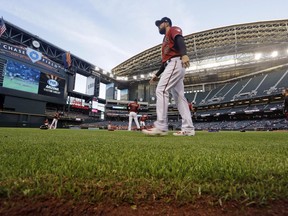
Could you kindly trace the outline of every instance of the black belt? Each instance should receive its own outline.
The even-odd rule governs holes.
[[[168,63],[172,61],[172,59],[180,57],[181,60],[181,56],[174,56],[172,57],[165,62],[164,64],[165,68],[168,64]]]

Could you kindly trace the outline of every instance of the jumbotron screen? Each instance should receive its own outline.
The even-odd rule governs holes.
[[[35,68],[29,67],[28,65],[12,60],[8,60],[6,66],[6,70],[4,70],[4,74],[3,87],[37,94],[55,97],[62,98],[64,97],[65,79],[61,78],[58,76],[42,72]]]

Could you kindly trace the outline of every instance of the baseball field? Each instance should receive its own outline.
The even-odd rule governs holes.
[[[77,130],[68,129],[46,130],[23,128],[0,128],[0,214],[5,215],[29,215],[29,211],[36,215],[49,215],[49,206],[57,210],[57,203],[61,209],[68,205],[72,214],[74,209],[76,215],[77,204],[86,206],[87,216],[90,211],[98,215],[100,210],[105,215],[113,215],[112,207],[120,216],[120,206],[126,206],[126,215],[142,212],[158,204],[168,211],[172,213],[184,206],[192,206],[207,209],[223,211],[229,211],[228,206],[244,211],[255,208],[264,210],[280,203],[279,212],[288,213],[288,132],[226,132],[210,133],[205,131],[197,132],[195,137],[174,137],[171,132],[168,136],[160,137],[151,137],[135,131]],[[91,206],[98,206],[94,211]],[[110,206],[110,214],[106,205]],[[176,208],[171,211],[172,205]],[[53,201],[55,206],[50,206]]]

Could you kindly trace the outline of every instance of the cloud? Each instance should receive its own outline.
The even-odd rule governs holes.
[[[183,6],[176,1],[172,0],[168,1],[161,0],[155,2],[151,0],[134,1],[126,0],[119,1],[113,0],[102,1],[88,0],[83,4],[83,1],[69,1],[65,0],[61,1],[51,0],[49,2],[45,1],[25,0],[20,4],[15,0],[5,2],[5,8],[6,12],[27,24],[29,31],[54,44],[66,50],[70,51],[75,55],[92,63],[98,66],[102,64],[109,70],[118,64],[137,54],[161,43],[162,38],[154,24],[155,20],[172,12],[167,13],[164,9],[173,7],[174,11],[173,15],[182,14]],[[182,23],[183,18],[188,16],[181,16],[180,22]],[[101,62],[95,62],[98,58]]]
[[[105,54],[109,59],[108,53],[112,53],[115,55],[123,56],[124,59],[134,54],[121,48],[111,40],[111,36],[109,36],[109,31],[108,31],[92,19],[84,16],[79,12],[72,10],[72,8],[65,7],[65,5],[59,5],[60,2],[43,5],[40,6],[46,9],[43,10],[33,4],[22,4],[26,7],[20,5],[12,10],[14,4],[13,1],[11,3],[6,5],[5,9],[12,15],[26,22],[32,27],[29,28],[33,29],[33,26],[40,29],[44,32],[44,36],[38,35],[42,38],[64,49],[73,51],[72,54],[79,55],[80,58],[84,59],[84,57],[92,63],[98,65],[92,60],[97,59],[97,55],[101,55]],[[53,16],[56,14],[61,14],[61,16]],[[33,34],[38,34],[34,30]]]
[[[21,4],[18,0],[3,0],[1,3],[1,10],[5,19],[20,27],[65,50],[69,51],[80,58],[104,69],[109,70],[128,59],[144,51],[161,43],[163,36],[159,34],[157,29],[154,24],[155,20],[167,16],[171,18],[174,25],[181,27],[185,35],[228,25],[239,24],[245,22],[253,22],[286,17],[286,8],[287,2],[283,0],[276,0],[272,5],[270,1],[262,0],[243,0],[245,3],[237,4],[237,11],[235,11],[235,4],[229,0],[212,1],[212,0],[193,2],[186,0],[139,0],[135,1],[129,0],[84,0],[48,0],[21,0]],[[239,16],[240,11],[245,11],[245,16]]]

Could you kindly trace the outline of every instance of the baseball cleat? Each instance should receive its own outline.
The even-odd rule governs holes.
[[[167,131],[163,131],[157,128],[153,128],[149,129],[143,129],[142,131],[144,134],[153,136],[158,135],[163,136],[168,135],[168,132]]]
[[[195,136],[195,130],[190,130],[192,131],[179,131],[175,133],[172,134],[175,136]]]

